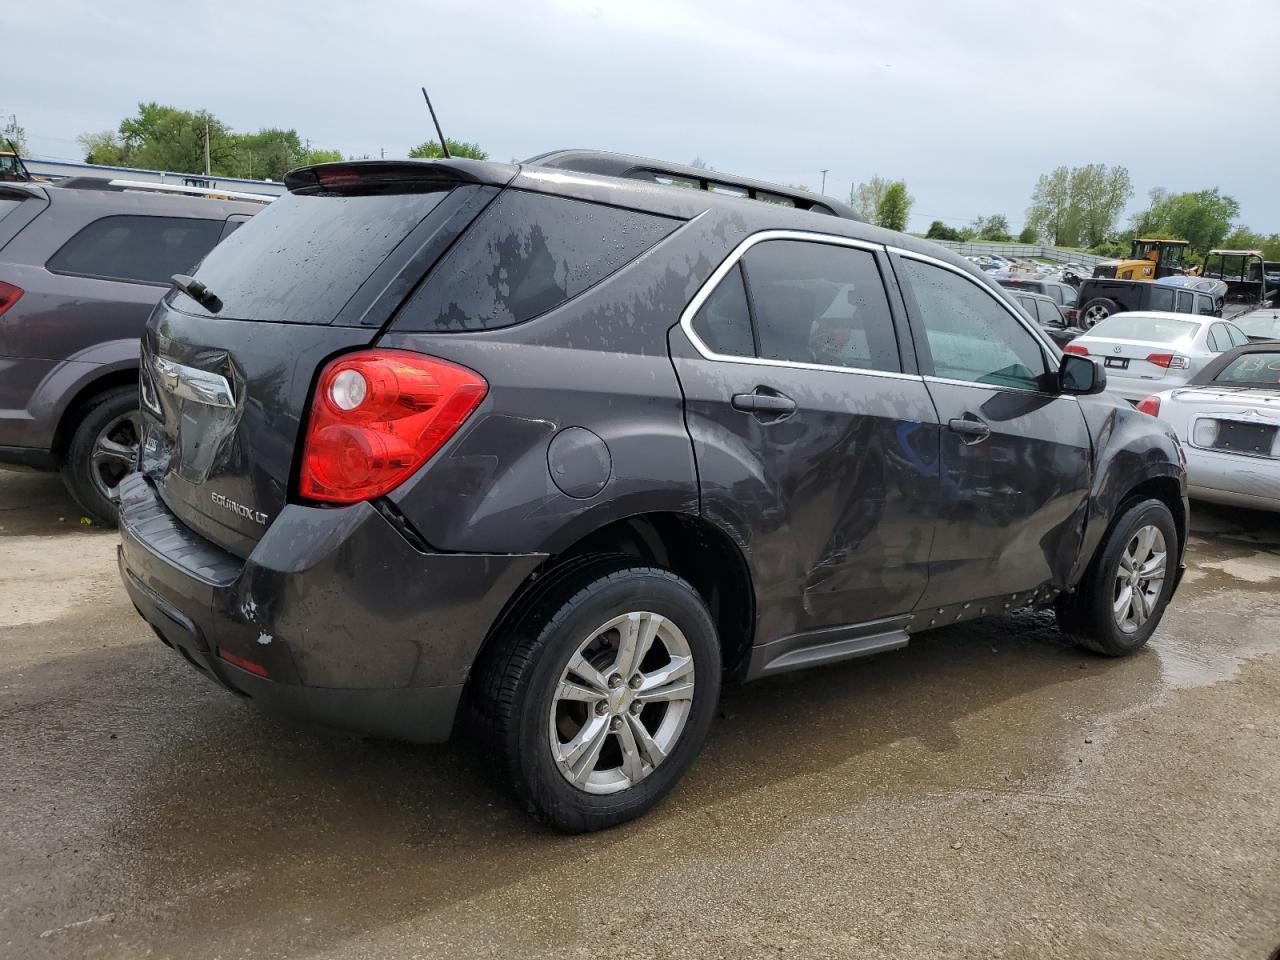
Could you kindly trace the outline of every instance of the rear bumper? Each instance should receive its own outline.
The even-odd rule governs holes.
[[[190,531],[169,512],[147,480],[136,474],[121,484],[119,564],[122,580],[136,608],[161,639],[212,680],[268,710],[331,727],[420,742],[447,740],[469,670],[483,639],[505,603],[543,557],[539,555],[428,554],[414,548],[368,503],[333,510],[290,505],[282,511],[247,560],[240,560]]]
[[[1204,501],[1280,512],[1280,461],[1205,450],[1184,443],[1190,497]]]

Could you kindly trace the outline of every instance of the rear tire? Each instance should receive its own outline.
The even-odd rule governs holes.
[[[703,600],[688,583],[671,572],[623,558],[607,558],[553,584],[517,619],[509,621],[493,650],[477,668],[476,709],[516,791],[537,818],[565,832],[578,833],[610,827],[639,817],[659,802],[681,778],[703,747],[714,716],[721,684],[721,656],[715,624]]]
[[[1081,327],[1086,330],[1090,330],[1095,325],[1114,313],[1120,312],[1119,305],[1113,300],[1103,297],[1095,297],[1086,303],[1078,312]]]
[[[107,526],[115,526],[117,522],[116,488],[123,476],[135,468],[141,423],[137,387],[122,386],[109,389],[92,398],[78,410],[79,422],[71,436],[61,472],[65,486],[86,515]]]
[[[1125,656],[1143,647],[1156,629],[1172,595],[1180,547],[1172,514],[1162,500],[1146,499],[1128,504],[1113,523],[1076,592],[1059,600],[1056,610],[1060,627],[1077,645],[1106,656]]]

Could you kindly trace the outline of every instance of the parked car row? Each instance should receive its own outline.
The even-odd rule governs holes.
[[[133,468],[138,446],[138,343],[148,315],[169,287],[171,275],[189,273],[210,250],[262,208],[260,204],[116,188],[101,180],[80,180],[57,186],[16,183],[0,184],[0,464],[61,471],[67,488],[87,515],[114,524],[119,480]]]

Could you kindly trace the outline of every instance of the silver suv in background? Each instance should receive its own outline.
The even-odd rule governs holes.
[[[135,461],[138,433],[137,375],[140,337],[147,318],[176,273],[190,273],[216,243],[262,208],[262,204],[122,189],[103,181],[81,179],[60,185],[0,184],[0,465],[61,471],[68,489],[85,512],[100,522],[115,523],[115,487]]]

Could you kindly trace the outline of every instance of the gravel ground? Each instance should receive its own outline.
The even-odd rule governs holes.
[[[1280,939],[1280,517],[1197,507],[1187,578],[1150,647],[1126,661],[1103,660],[1066,647],[1045,615],[1002,619],[933,632],[899,652],[728,691],[712,741],[684,784],[646,820],[593,837],[564,838],[532,825],[489,774],[488,758],[458,746],[426,748],[298,731],[266,718],[198,676],[150,635],[117,583],[114,533],[83,525],[55,477],[0,473],[0,957],[122,958],[687,957],[1156,957],[1266,960]]]

